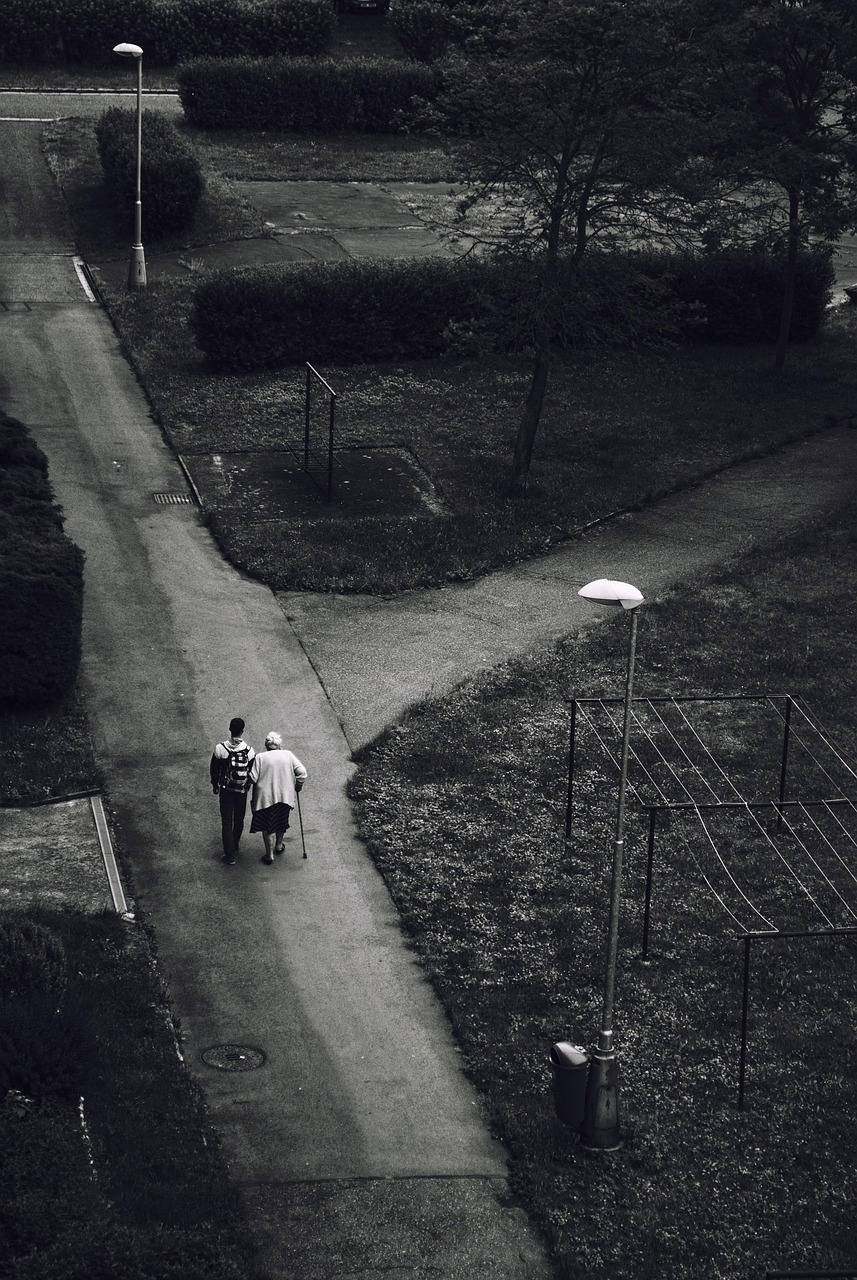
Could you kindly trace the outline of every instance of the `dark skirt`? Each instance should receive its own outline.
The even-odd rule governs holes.
[[[257,811],[253,814],[250,830],[251,833],[264,832],[272,833],[286,831],[289,826],[289,817],[292,807],[281,801],[271,806]]]

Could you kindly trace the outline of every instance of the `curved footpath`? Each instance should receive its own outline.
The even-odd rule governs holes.
[[[72,236],[38,148],[39,125],[0,123],[6,189],[0,207],[0,404],[29,425],[47,454],[70,534],[87,552],[83,679],[121,852],[138,908],[150,915],[190,1067],[203,1084],[272,1278],[396,1275],[540,1280],[552,1271],[525,1217],[509,1200],[503,1150],[489,1135],[459,1063],[443,1013],[407,949],[386,890],[355,834],[345,787],[352,768],[349,747],[364,742],[415,699],[584,623],[576,587],[602,574],[633,580],[649,597],[753,541],[795,527],[855,493],[857,432],[833,431],[771,458],[732,469],[709,484],[607,525],[546,557],[471,584],[390,601],[287,595],[281,600],[224,564],[193,507],[155,503],[153,495],[185,492],[184,477],[154,424],[105,314],[85,298],[74,273]],[[279,728],[311,773],[303,804],[309,859],[301,860],[296,835],[274,868],[261,867],[256,838],[246,838],[238,866],[226,869],[219,859],[217,809],[207,781],[208,755],[234,713],[247,718],[247,738],[258,747],[267,728]],[[256,1072],[220,1072],[203,1065],[202,1050],[227,1043],[260,1047],[268,1060]]]

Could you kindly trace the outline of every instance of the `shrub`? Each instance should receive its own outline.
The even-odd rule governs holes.
[[[712,254],[686,255],[641,255],[641,268],[648,274],[665,280],[678,300],[687,305],[700,308],[699,318],[687,335],[691,340],[746,345],[776,341],[779,330],[784,284],[785,261],[783,256],[755,250],[725,250]],[[823,249],[802,252],[799,256],[790,339],[805,342],[817,334],[823,319],[834,276],[829,254]]]
[[[84,64],[108,64],[116,58],[111,49],[121,40],[133,40],[132,32],[140,26],[143,0],[133,0],[120,4],[118,0],[58,0],[59,37],[65,62]]]
[[[407,114],[412,98],[432,98],[436,85],[435,72],[421,64],[386,58],[332,60],[313,58],[242,58],[201,58],[181,66],[177,76],[180,99],[187,119],[199,127],[234,127],[260,129],[286,129],[301,132],[339,132],[350,129],[386,133],[397,128],[400,114]]]
[[[55,1008],[55,1000],[30,998],[0,1003],[0,1098],[11,1088],[37,1101],[46,1098],[76,1100],[84,1090],[94,1052],[87,1030],[86,1011],[76,1002]]]
[[[192,223],[203,188],[203,179],[199,163],[191,148],[179,133],[174,123],[154,111],[144,111],[142,118],[142,172],[143,206],[147,239],[156,240],[185,229]],[[126,213],[133,207],[136,184],[136,126],[134,113],[113,106],[102,115],[96,124],[96,138],[106,182],[118,211]]]
[[[54,0],[0,0],[0,61],[18,63],[39,63],[53,61],[60,53],[58,8]]]
[[[40,996],[52,995],[59,999],[65,988],[67,977],[66,953],[61,940],[53,930],[26,917],[0,916],[0,999],[6,1000],[34,994]]]
[[[441,259],[381,263],[356,261],[304,264],[219,273],[201,284],[195,296],[191,323],[198,342],[215,368],[241,370],[275,367],[308,359],[354,362],[440,355],[444,347],[444,330],[451,321],[463,321],[471,314],[473,289],[470,265]]]
[[[406,53],[412,58],[427,63],[435,61],[442,57],[458,32],[458,25],[451,6],[441,0],[393,0],[389,12],[389,22]]]
[[[20,422],[0,413],[0,612],[4,621],[0,633],[0,702],[9,705],[46,705],[67,692],[76,676],[80,658],[83,587],[83,553],[63,533],[61,516],[47,478],[47,462]]]

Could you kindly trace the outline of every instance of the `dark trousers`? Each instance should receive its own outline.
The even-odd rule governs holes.
[[[219,803],[221,819],[223,851],[225,856],[230,857],[234,856],[243,831],[247,804],[247,792],[241,792],[231,791],[221,788],[219,792]]]

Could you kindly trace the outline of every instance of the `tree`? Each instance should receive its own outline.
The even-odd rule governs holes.
[[[462,166],[472,192],[470,202],[500,201],[503,215],[502,241],[506,252],[525,252],[539,267],[533,326],[535,354],[529,392],[516,440],[509,493],[525,492],[551,364],[551,323],[557,307],[558,263],[564,259],[566,279],[595,241],[605,246],[638,243],[678,231],[686,192],[681,185],[693,178],[687,132],[690,122],[685,84],[687,58],[692,47],[684,0],[521,0],[514,4],[489,6],[461,51],[450,53],[442,65],[443,89],[438,102],[445,125],[459,137]]]
[[[730,173],[738,189],[736,202],[724,205],[709,226],[709,235],[728,237],[748,233],[759,242],[784,246],[786,267],[775,366],[780,369],[785,361],[790,331],[799,250],[813,240],[829,246],[846,229],[857,227],[857,7],[852,0],[720,0],[715,5],[719,19],[717,71],[709,80],[710,99],[720,120],[720,138],[713,157],[723,179]],[[724,210],[731,209],[735,216],[732,226],[725,226]]]

